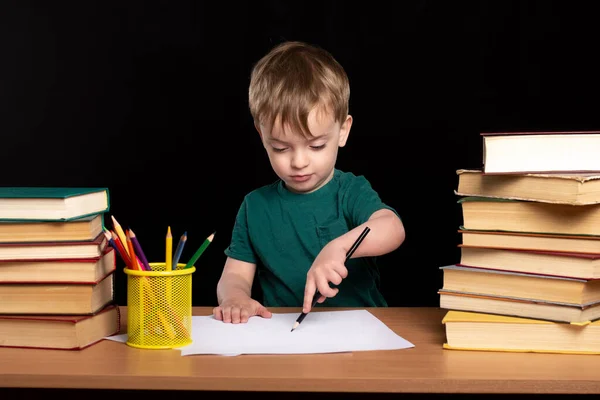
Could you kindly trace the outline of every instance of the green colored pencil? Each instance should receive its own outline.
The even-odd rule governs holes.
[[[191,268],[212,241],[214,237],[215,233],[212,233],[203,243],[188,262],[184,268]]]

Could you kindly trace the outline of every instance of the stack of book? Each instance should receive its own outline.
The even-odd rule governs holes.
[[[455,192],[462,210],[463,224],[459,229],[462,239],[459,263],[443,267],[443,286],[439,291],[441,308],[448,310],[443,320],[446,331],[445,348],[452,349],[540,352],[600,353],[600,340],[596,339],[600,326],[600,266],[600,156],[600,132],[523,132],[513,133],[482,134],[484,147],[483,169],[479,170],[457,170],[458,186]]]
[[[116,268],[115,251],[108,245],[104,232],[104,215],[109,209],[109,199],[108,188],[56,188],[4,187],[0,189],[0,346],[60,349],[81,349],[119,331],[119,309],[114,303],[114,272]]]

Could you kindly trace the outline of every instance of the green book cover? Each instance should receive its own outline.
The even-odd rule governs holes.
[[[36,222],[71,221],[94,216],[98,214],[108,212],[110,208],[110,198],[108,188],[90,187],[0,187],[0,221],[9,222],[20,222],[31,221]],[[89,197],[90,203],[86,205],[84,198]],[[15,203],[20,200],[24,200],[23,204]],[[47,205],[41,205],[47,201]]]
[[[29,220],[3,219],[0,218],[0,224],[15,224],[13,223],[30,224],[44,222],[54,222],[58,223],[71,222],[88,222],[93,220],[98,215],[100,215],[101,219],[102,226],[105,227],[105,218],[104,213],[93,213],[95,214],[90,214],[80,217],[73,218],[68,221],[57,221],[39,220],[27,219]]]
[[[0,187],[0,198],[11,199],[42,199],[46,198],[51,199],[61,199],[104,191],[108,194],[108,189],[106,188],[65,187]]]

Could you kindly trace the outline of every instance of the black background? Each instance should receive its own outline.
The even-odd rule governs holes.
[[[168,225],[173,229],[174,245],[185,230],[190,237],[182,258],[187,259],[208,235],[216,230],[215,240],[202,257],[193,278],[193,305],[216,306],[215,288],[224,263],[235,215],[246,192],[275,180],[246,106],[251,65],[281,40],[302,40],[325,47],[345,66],[351,82],[350,112],[355,120],[347,146],[340,152],[337,168],[366,176],[385,202],[396,208],[403,218],[408,237],[400,249],[380,259],[384,295],[392,306],[438,306],[437,290],[442,286],[440,266],[457,262],[461,213],[456,201],[457,169],[481,166],[481,131],[500,131],[598,129],[599,82],[597,12],[583,2],[521,1],[476,2],[418,1],[385,2],[303,1],[202,2],[198,1],[47,2],[3,1],[0,6],[0,131],[1,137],[0,186],[84,186],[109,187],[111,198],[111,214],[137,234],[150,261],[164,259],[164,237]],[[126,305],[126,279],[121,261],[117,272],[116,301]]]

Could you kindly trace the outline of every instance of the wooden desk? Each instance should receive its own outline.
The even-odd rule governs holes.
[[[162,389],[173,390],[299,392],[345,392],[466,393],[600,393],[600,357],[587,355],[564,355],[454,351],[441,349],[445,336],[441,321],[444,311],[436,308],[383,308],[369,310],[400,335],[415,344],[415,348],[402,350],[312,355],[243,355],[235,357],[200,355],[182,357],[178,350],[139,350],[120,343],[105,340],[83,351],[65,351],[0,348],[0,387],[46,388]],[[211,308],[194,308],[194,315],[210,315]],[[274,312],[299,312],[299,309],[273,309]],[[123,326],[126,322],[126,309],[123,309]]]

